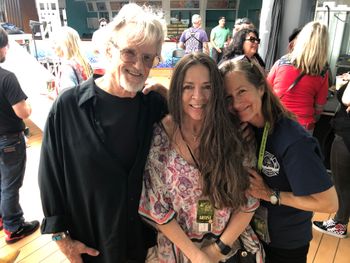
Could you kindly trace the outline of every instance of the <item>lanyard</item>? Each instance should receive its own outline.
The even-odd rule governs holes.
[[[261,172],[262,168],[263,160],[266,146],[267,138],[270,126],[269,122],[266,122],[264,128],[264,130],[261,143],[260,145],[258,161],[258,171]]]

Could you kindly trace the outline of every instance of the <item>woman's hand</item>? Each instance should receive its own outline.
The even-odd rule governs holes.
[[[83,243],[79,241],[71,239],[72,238],[68,237],[67,238],[57,241],[56,242],[56,243],[61,251],[67,258],[71,263],[83,263],[83,261],[81,257],[81,254],[87,254],[91,256],[97,256],[99,255],[99,251],[95,249],[88,247]]]
[[[207,262],[210,262],[217,263],[224,260],[225,258],[225,256],[221,254],[219,250],[216,246],[215,243],[213,243],[207,246],[202,248],[201,250],[203,251],[210,261]]]
[[[247,142],[251,142],[255,139],[254,138],[255,135],[248,122],[241,122],[240,125],[240,129],[242,136],[243,139]]]
[[[261,175],[256,172],[255,170],[248,168],[247,169],[247,170],[250,176],[250,186],[247,193],[254,197],[260,199],[267,201],[269,202],[272,191],[266,184],[263,179]]]

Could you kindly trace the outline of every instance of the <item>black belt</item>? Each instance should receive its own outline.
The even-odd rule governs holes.
[[[2,134],[1,133],[0,138],[4,139],[11,138],[19,138],[23,136],[24,135],[22,131],[20,132],[8,133]]]

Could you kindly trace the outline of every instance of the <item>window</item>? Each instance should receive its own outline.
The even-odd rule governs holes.
[[[106,11],[107,10],[105,2],[98,2],[96,3],[97,11]]]
[[[95,11],[94,6],[92,2],[87,2],[87,8],[88,12],[94,12]]]
[[[188,0],[183,0],[175,1],[171,0],[170,3],[170,7],[173,8],[199,8],[199,0],[192,1]]]
[[[207,8],[210,9],[227,9],[225,8],[236,9],[237,7],[237,0],[208,0],[207,3]]]

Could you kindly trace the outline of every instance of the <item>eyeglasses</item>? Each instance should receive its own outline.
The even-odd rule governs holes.
[[[257,45],[258,43],[259,45],[261,40],[259,38],[251,37],[250,38],[246,38],[245,41],[250,41],[251,43],[255,43],[256,41]]]
[[[138,56],[136,50],[128,48],[120,49],[116,44],[111,41],[114,47],[118,49],[120,53],[120,58],[123,62],[128,63],[133,63],[137,62]],[[158,65],[160,61],[160,57],[158,55],[146,54],[141,54],[142,59],[143,63],[146,67],[150,68],[154,67]]]

